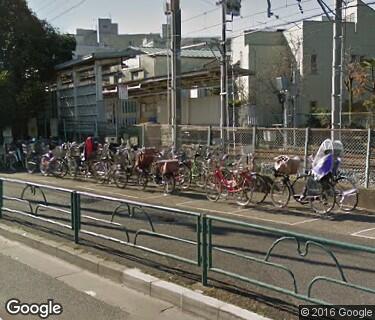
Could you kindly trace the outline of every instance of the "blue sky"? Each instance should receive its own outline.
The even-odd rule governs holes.
[[[164,0],[87,0],[77,7],[57,18],[56,17],[84,0],[28,0],[29,7],[37,14],[39,18],[50,20],[52,24],[63,32],[75,33],[76,28],[95,29],[98,17],[111,17],[113,21],[119,24],[120,33],[138,33],[161,32],[161,25],[166,20],[163,10]],[[301,15],[295,0],[272,0],[274,12],[278,17],[267,18],[267,0],[242,0],[242,18],[235,18],[234,24],[228,24],[228,28],[234,30],[228,32],[228,36],[240,34],[243,30],[256,27],[260,28],[278,26],[286,22],[299,19],[321,13],[316,0],[302,0],[302,4],[305,14]],[[182,16],[182,31],[185,36],[219,35],[221,31],[220,22],[220,10],[215,4],[216,0],[181,0]],[[333,9],[333,0],[326,1]]]

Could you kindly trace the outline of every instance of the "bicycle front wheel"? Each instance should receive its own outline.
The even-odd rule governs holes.
[[[271,199],[274,206],[279,208],[283,208],[287,206],[289,202],[291,195],[291,191],[284,177],[276,177],[272,185],[271,190]]]
[[[127,186],[128,182],[128,175],[126,171],[124,170],[116,170],[114,174],[114,181],[117,187],[123,189]]]
[[[353,181],[346,177],[339,177],[336,181],[335,187],[336,197],[336,201],[342,211],[349,212],[355,210],[358,204],[359,198],[359,193]]]

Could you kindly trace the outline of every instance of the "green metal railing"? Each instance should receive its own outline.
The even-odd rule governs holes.
[[[313,290],[317,283],[324,283],[348,288],[365,293],[375,294],[375,289],[359,285],[349,281],[344,269],[337,257],[337,253],[348,252],[361,252],[375,255],[375,247],[361,245],[327,239],[308,235],[225,218],[188,211],[89,193],[54,187],[16,180],[0,178],[0,218],[3,213],[16,214],[66,228],[71,230],[75,243],[79,243],[81,235],[87,235],[175,260],[200,267],[202,284],[207,287],[211,275],[220,274],[231,278],[276,292],[288,295],[302,301],[320,304],[327,304],[331,303],[313,295]],[[337,271],[337,277],[321,276],[315,276],[307,285],[305,290],[301,290],[296,275],[290,267],[271,261],[275,250],[281,243],[295,242],[298,256],[306,258],[311,247],[322,252],[332,261],[332,265]],[[256,231],[269,234],[275,239],[263,257],[247,255],[234,250],[225,249],[214,242],[215,230],[215,224],[223,225],[233,231],[237,228],[244,228],[248,231]],[[236,264],[236,259],[240,259],[282,272],[290,279],[291,289],[279,286],[234,272],[222,267],[218,267],[215,259],[214,252],[225,256]],[[165,215],[173,213],[183,217],[187,217],[195,221],[195,239],[187,239],[157,232],[157,227],[152,220],[152,213],[147,212],[148,209],[157,210]],[[169,241],[194,248],[196,259],[191,259],[181,255],[173,254],[167,250],[162,251],[138,244],[139,239],[143,236]],[[114,202],[118,204],[111,215],[110,220],[102,219],[93,216],[82,214],[81,197],[91,199]],[[4,195],[4,183],[14,183],[23,185],[31,190],[34,195],[37,188],[42,188],[43,201],[34,201],[24,199],[24,190],[20,198],[9,197]],[[142,229],[137,230],[132,240],[126,225],[114,222],[114,218],[121,212],[127,213],[129,218],[133,218],[137,214],[143,215],[152,230]],[[86,230],[82,219],[92,220],[115,227],[124,232],[126,239],[121,239],[97,232]],[[62,209],[48,204],[47,198],[43,190],[60,191],[70,196],[70,204],[68,209]],[[39,215],[40,209],[45,209],[64,214],[69,224],[65,224]],[[29,212],[9,208],[4,206],[4,201],[22,204],[29,208]]]
[[[312,289],[317,282],[326,282],[368,293],[375,294],[375,289],[354,284],[349,282],[334,252],[326,246],[343,249],[368,253],[375,254],[375,248],[327,239],[279,229],[218,217],[208,215],[203,218],[205,226],[202,228],[208,231],[202,235],[207,238],[202,243],[207,244],[205,247],[207,263],[203,264],[206,268],[202,273],[202,283],[207,285],[207,274],[211,272],[220,274],[280,293],[288,295],[303,301],[319,304],[329,304],[329,301],[323,301],[312,296]],[[331,258],[338,272],[339,279],[323,276],[317,276],[308,284],[306,292],[302,294],[299,289],[294,272],[289,268],[283,265],[269,261],[275,248],[281,243],[286,241],[293,241],[297,243],[297,252],[300,256],[305,258],[308,254],[310,247],[316,247],[320,249]],[[281,237],[274,241],[268,250],[263,259],[258,258],[221,248],[212,242],[213,226],[211,225],[216,222],[234,227],[244,227],[250,230],[256,230],[272,234]],[[293,290],[282,288],[269,283],[251,278],[214,266],[212,257],[214,251],[220,252],[229,256],[233,256],[257,263],[269,267],[284,271],[289,275],[292,281]],[[304,250],[302,250],[301,241],[304,241]]]

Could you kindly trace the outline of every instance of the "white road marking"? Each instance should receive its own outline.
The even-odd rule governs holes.
[[[187,201],[175,204],[179,206],[182,205],[194,202],[198,201],[200,200],[191,200]]]
[[[111,192],[103,190],[91,188],[81,186],[77,186],[80,188],[91,191],[95,191],[99,193],[104,193],[112,195],[118,195],[122,197],[125,197],[137,199],[140,197],[134,196],[113,192]]]
[[[226,214],[231,214],[224,211],[217,210],[205,208],[195,207],[191,207],[189,208],[199,210],[206,211],[219,213]],[[244,210],[242,209],[238,210],[234,211],[234,212],[238,212]],[[175,205],[179,205],[181,204],[177,204]]]
[[[375,228],[368,228],[370,229],[366,229],[355,232],[349,235],[351,235],[351,236],[363,238],[370,239],[374,240],[375,238],[374,236],[370,236],[362,235],[360,234],[362,233],[370,231],[375,230]]]
[[[320,219],[310,219],[292,223],[286,221],[269,219],[265,218],[261,218],[259,217],[240,214],[238,213],[241,212],[248,212],[248,209],[239,209],[235,211],[231,212],[216,210],[204,208],[194,207],[190,208],[205,211],[214,212],[223,214],[236,216],[243,217],[250,219],[275,223],[285,225],[289,225],[291,226],[316,221]],[[177,204],[175,204],[179,206],[183,206],[184,204],[193,202],[195,200],[190,200],[192,201],[189,201]]]
[[[319,219],[315,218],[317,219],[311,219],[305,220],[298,222],[296,222],[289,225],[295,226],[293,225],[298,225],[311,222],[317,221],[321,220]]]
[[[96,191],[96,189],[86,187],[82,186],[78,186],[78,187],[83,189],[92,191]]]
[[[117,193],[113,192],[101,191],[99,192],[102,192],[113,195],[118,195],[124,197],[132,198],[136,199],[140,199],[139,198],[138,196],[134,196],[126,194]]]
[[[38,180],[38,182],[43,182],[49,184],[51,184],[51,181],[45,180]]]
[[[93,297],[97,296],[96,295],[96,292],[92,291],[88,290],[90,291],[84,291],[85,293]]]
[[[143,200],[151,199],[155,199],[165,197],[169,195],[167,194],[160,194],[156,196],[143,197],[145,198],[142,197]]]

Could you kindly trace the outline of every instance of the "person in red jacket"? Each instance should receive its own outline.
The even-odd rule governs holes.
[[[94,140],[92,135],[89,135],[85,141],[84,150],[84,154],[85,160],[89,160],[91,159],[94,152]]]

